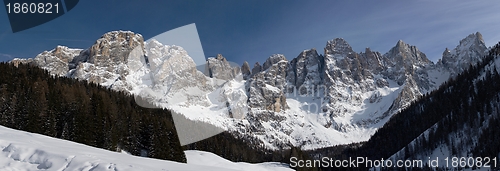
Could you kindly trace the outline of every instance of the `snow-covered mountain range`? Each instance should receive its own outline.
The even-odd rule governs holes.
[[[292,146],[300,146],[304,149],[317,148],[366,140],[393,115],[424,94],[435,89],[449,78],[456,75],[477,62],[485,55],[487,49],[480,33],[474,33],[461,40],[458,46],[450,51],[447,47],[441,59],[435,64],[415,47],[399,40],[394,47],[384,54],[372,51],[368,47],[364,52],[356,53],[345,39],[338,38],[328,41],[323,54],[319,54],[315,48],[301,51],[298,56],[289,60],[281,54],[272,55],[262,64],[256,63],[252,69],[246,61],[241,67],[231,65],[221,54],[214,58],[208,58],[204,70],[200,71],[187,52],[181,47],[173,45],[164,45],[154,40],[145,42],[140,34],[127,31],[114,31],[105,34],[89,49],[75,49],[59,46],[52,50],[43,52],[32,59],[13,59],[13,63],[32,63],[56,75],[91,81],[115,90],[128,92],[148,98],[157,104],[182,114],[189,119],[207,122],[230,132],[239,137],[246,137],[272,149],[286,148]]]

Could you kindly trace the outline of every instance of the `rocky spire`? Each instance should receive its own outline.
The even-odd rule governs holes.
[[[441,60],[437,63],[448,63],[452,61],[453,61],[453,55],[452,55],[450,50],[447,48],[443,51],[442,55],[442,59],[439,59]]]
[[[392,49],[383,56],[385,56],[390,60],[394,62],[393,65],[400,66],[409,67],[414,65],[421,66],[431,63],[431,61],[427,58],[425,54],[420,51],[419,50],[416,46],[413,46],[405,43],[401,40],[399,40],[395,46],[396,47],[390,48]]]
[[[325,49],[325,54],[335,55],[337,54],[346,55],[350,53],[354,53],[351,46],[342,38],[335,38],[335,39],[328,41],[326,46]]]
[[[386,67],[391,69],[387,73],[389,78],[396,81],[399,85],[403,85],[410,75],[412,77],[417,74],[417,70],[420,68],[425,68],[431,65],[434,65],[426,56],[424,53],[419,50],[416,46],[410,45],[406,43],[401,40],[399,40],[394,47],[385,54],[383,56],[387,63]],[[420,86],[428,88],[429,84],[428,79],[415,79],[415,82]]]
[[[462,39],[457,47],[452,50],[446,48],[441,59],[438,61],[438,65],[439,65],[448,70],[449,70],[452,76],[457,74],[467,69],[470,65],[474,65],[478,62],[482,60],[481,56],[482,57],[486,55],[487,48],[483,39],[481,33],[477,32],[467,36],[466,38]]]
[[[251,108],[258,108],[278,112],[285,110],[289,108],[286,101],[285,90],[287,81],[286,80],[288,68],[288,62],[284,56],[280,54],[276,54],[269,57],[264,64],[264,69],[260,70],[260,65],[257,61],[253,70],[252,71],[252,75],[248,82],[247,87],[249,91],[248,101]]]
[[[369,70],[372,70],[375,75],[384,69],[384,61],[381,54],[379,52],[375,52],[370,49],[371,48],[366,48],[364,53],[361,53],[360,56],[365,59],[363,61],[362,59],[362,64],[363,68],[365,68]]]
[[[252,75],[256,74],[262,71],[262,67],[259,62],[256,62],[254,65],[254,66],[251,73],[252,73]]]
[[[325,55],[324,59],[325,65],[325,72],[327,75],[335,80],[350,81],[359,81],[370,75],[370,74],[365,71],[363,67],[363,63],[365,63],[358,53],[354,52],[349,44],[344,39],[340,38],[336,38],[327,42],[325,49]]]
[[[247,80],[248,78],[251,74],[250,68],[248,62],[246,61],[242,64],[241,69],[241,70],[243,77],[243,79]]]
[[[290,65],[287,77],[287,81],[295,85],[292,86],[299,91],[300,95],[311,94],[317,86],[321,81],[321,77],[322,69],[324,61],[321,56],[317,53],[316,49],[312,48],[314,49],[305,50],[300,53],[297,57],[290,61]],[[296,90],[287,90],[291,93]],[[302,88],[298,89],[297,88],[302,86]]]
[[[262,70],[266,70],[273,65],[276,64],[281,61],[287,61],[287,60],[284,55],[280,54],[275,54],[271,56],[264,62]]]
[[[240,73],[238,73],[239,69],[239,67],[235,68],[231,66],[227,59],[220,54],[219,54],[214,58],[208,58],[206,63],[207,65],[206,70],[206,75],[212,78],[216,78],[224,80],[229,80],[235,78],[235,76]]]

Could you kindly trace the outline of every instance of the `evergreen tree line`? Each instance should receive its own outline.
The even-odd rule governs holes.
[[[476,157],[497,157],[500,152],[500,131],[499,127],[500,105],[500,76],[496,69],[486,73],[482,72],[486,66],[500,56],[500,43],[493,47],[485,57],[476,65],[472,65],[465,71],[454,78],[447,81],[436,90],[425,95],[394,116],[366,142],[314,150],[305,152],[310,156],[315,158],[326,156],[337,159],[347,159],[351,157],[367,157],[372,160],[386,159],[400,150],[405,149],[404,159],[410,159],[417,154],[430,154],[431,150],[442,144],[446,144],[452,147],[452,152],[458,155],[458,151],[464,151],[463,147],[470,146],[474,149],[466,149],[466,153],[471,153]],[[366,170],[369,168],[321,168],[321,170]],[[430,128],[437,123],[437,128],[429,132],[428,138],[422,137],[418,138],[422,133]],[[448,137],[452,132],[462,136],[456,138],[465,140],[458,143]],[[477,134],[480,138],[477,144],[470,138],[464,136]],[[398,168],[405,170],[424,170],[430,168]],[[413,146],[409,145],[415,138],[417,142]]]
[[[186,158],[178,139],[171,114],[168,110],[142,108],[135,103],[133,96],[121,92],[117,92],[95,84],[69,78],[52,76],[46,71],[35,66],[20,64],[16,67],[9,63],[0,63],[0,102],[0,125],[16,129],[68,140],[113,151],[119,151],[123,150],[135,155],[182,162],[186,162]]]
[[[282,150],[268,150],[257,139],[253,139],[247,136],[237,136],[233,133],[225,132],[201,141],[181,147],[170,110],[144,108],[137,105],[132,96],[123,92],[118,92],[86,81],[63,77],[52,76],[46,71],[35,66],[20,64],[16,67],[9,63],[0,63],[0,115],[0,125],[16,129],[68,140],[112,151],[126,151],[134,155],[183,162],[187,162],[183,150],[199,150],[211,152],[234,162],[249,162],[253,163],[273,161],[287,163],[292,156],[302,159],[309,159],[298,147]],[[183,119],[182,123],[189,127],[202,127],[208,123],[188,120],[182,115],[177,115],[177,119]],[[303,168],[297,168],[301,170],[310,170]],[[204,134],[201,129],[199,133]]]

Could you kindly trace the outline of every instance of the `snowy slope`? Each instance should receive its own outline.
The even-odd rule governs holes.
[[[229,161],[211,153],[199,151],[186,151],[187,163],[181,163],[170,161],[139,157],[128,154],[126,152],[118,153],[88,146],[68,141],[54,138],[37,134],[20,131],[0,126],[0,170],[7,171],[28,171],[37,170],[60,171],[105,171],[109,170],[120,171],[147,171],[177,170],[196,171],[200,170],[227,171],[280,170],[292,170],[285,164],[269,162],[269,163],[252,164],[246,163],[236,163]]]

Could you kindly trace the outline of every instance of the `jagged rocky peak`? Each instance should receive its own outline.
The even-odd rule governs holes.
[[[251,108],[263,109],[271,111],[278,112],[285,110],[289,108],[286,102],[286,97],[284,92],[286,85],[286,80],[288,68],[288,62],[283,54],[276,54],[269,57],[264,64],[264,69],[259,72],[253,72],[258,71],[257,67],[260,66],[257,62],[256,65],[252,71],[252,75],[246,85],[248,91],[249,89],[248,103]]]
[[[150,62],[151,63],[157,66],[161,66],[165,61],[165,60],[169,60],[172,58],[176,58],[176,59],[178,63],[174,63],[179,67],[183,67],[185,69],[192,69],[196,67],[196,64],[192,58],[188,56],[188,52],[183,48],[179,46],[173,45],[164,45],[156,41],[159,45],[157,47],[149,46],[145,49],[146,51],[147,56]],[[187,64],[184,66],[182,65]]]
[[[300,59],[305,61],[309,61],[314,63],[319,62],[321,62],[320,55],[319,56],[315,48],[311,48],[313,49],[304,50],[295,58],[291,61],[296,61]]]
[[[89,58],[88,62],[98,66],[106,67],[116,65],[123,64],[127,62],[129,54],[133,49],[139,46],[144,48],[144,40],[142,35],[138,34],[128,31],[113,31],[105,34],[99,39],[95,42],[89,50]]]
[[[166,66],[161,66],[167,61],[177,62],[174,67],[178,69],[174,71],[187,70],[193,70],[196,66],[195,62],[188,55],[187,51],[182,48],[182,47],[174,45],[164,45],[156,40],[154,39],[147,42],[145,46],[145,54],[147,57],[151,70],[156,71],[161,68]]]
[[[224,81],[209,78],[197,69],[196,64],[183,48],[175,45],[164,45],[154,40],[144,43],[141,35],[130,32],[117,31],[104,34],[93,46],[85,50],[72,51],[63,47],[59,47],[49,52],[42,53],[37,59],[46,62],[37,66],[62,75],[69,70],[68,77],[91,81],[115,90],[128,92],[149,98],[160,104],[177,109],[188,114],[195,108],[202,107],[215,116],[225,113],[232,120],[207,120],[212,123],[220,124],[232,132],[240,132],[253,139],[262,140],[264,144],[278,147],[282,144],[303,145],[307,148],[323,147],[343,143],[366,140],[373,129],[383,124],[391,115],[404,108],[423,94],[433,90],[441,84],[441,78],[434,78],[437,73],[446,76],[447,70],[436,67],[415,47],[399,40],[391,51],[383,55],[368,48],[357,54],[344,39],[339,38],[328,41],[324,49],[324,56],[319,54],[315,49],[302,50],[295,59],[289,61],[282,55],[272,55],[262,65],[258,62],[251,68],[247,62],[235,67],[221,55],[206,60],[212,78],[228,79],[235,75],[235,69],[240,70],[246,81],[238,80]],[[462,40],[457,48],[445,50],[441,65],[454,66],[449,68],[459,68],[457,62],[471,64],[463,61],[484,52],[485,47],[480,34],[475,33]],[[236,120],[243,115],[247,120],[243,123]],[[313,118],[307,117],[310,113],[319,113]],[[340,135],[346,137],[338,139],[329,135]],[[26,62],[20,59],[12,61],[17,63]],[[357,135],[368,136],[360,139]],[[313,96],[304,97],[304,93]]]
[[[451,51],[447,48],[445,48],[445,50],[443,52],[443,56],[450,56],[451,55]]]
[[[354,53],[351,46],[342,38],[335,38],[335,39],[328,41],[326,46],[325,49],[325,55],[328,54],[335,55],[337,54],[344,55],[344,56],[351,53]]]
[[[477,32],[467,36],[466,38],[462,39],[457,47],[452,50],[446,48],[441,59],[440,59],[437,64],[447,69],[451,74],[453,76],[467,69],[470,65],[474,65],[478,62],[482,60],[482,57],[486,55],[487,48],[481,34]]]
[[[193,74],[198,77],[199,74],[204,75],[200,72],[198,75],[197,71],[196,64],[193,59],[189,56],[187,51],[183,48],[179,46],[175,45],[164,45],[156,40],[152,40],[147,42],[145,46],[145,54],[149,63],[150,68],[159,81],[169,77],[169,75],[176,75],[170,73],[176,73],[178,77],[187,74]],[[216,62],[212,63],[212,67]],[[214,59],[217,61],[219,59]]]
[[[265,76],[269,78],[272,77],[272,79],[270,79],[268,84],[272,86],[278,87],[280,90],[284,90],[284,87],[286,83],[286,76],[288,68],[288,62],[284,55],[280,54],[275,54],[271,56],[270,56],[263,65],[263,67],[261,73],[267,75]],[[256,74],[258,73],[253,73]]]
[[[478,48],[484,48],[482,47],[486,44],[485,43],[483,39],[482,34],[479,32],[477,32],[469,35],[465,38],[461,40],[459,46],[468,47],[476,46]]]
[[[254,65],[253,69],[252,67],[252,73],[251,71],[252,75],[258,73],[262,71],[262,67],[259,62],[256,62]]]
[[[36,56],[33,60],[34,64],[42,68],[47,70],[52,74],[60,76],[67,76],[94,81],[97,83],[101,83],[100,79],[90,79],[100,76],[86,74],[89,72],[96,66],[105,67],[111,70],[122,64],[126,64],[130,51],[139,46],[143,49],[144,42],[142,36],[129,31],[112,31],[101,36],[90,48],[83,50],[70,48],[63,46],[58,46],[54,49],[50,51],[45,51]],[[92,64],[92,66],[83,66],[83,63],[88,63]]]
[[[166,50],[165,45],[164,45],[155,39],[153,39],[148,42],[147,43],[145,46],[146,49],[155,49],[164,51]]]
[[[400,39],[400,41],[399,39],[395,47],[402,48],[406,46],[407,45],[404,41]]]
[[[226,58],[221,55],[223,54],[217,54],[216,58],[215,59],[222,61],[226,61],[227,62]]]
[[[324,63],[325,61],[325,70],[326,76],[324,77],[329,77],[335,80],[339,80],[345,82],[360,81],[372,76],[368,71],[364,69],[367,64],[365,60],[361,58],[359,54],[353,51],[351,46],[342,38],[336,38],[336,39],[328,41],[325,50]],[[333,81],[332,79],[328,81]]]
[[[319,70],[322,65],[323,61],[322,56],[320,56],[317,52],[315,48],[307,50],[302,51],[299,55],[290,62],[292,66],[293,65],[297,66],[301,69],[314,69],[319,71]]]
[[[453,56],[451,52],[447,47],[443,52],[442,57],[438,62],[438,64],[441,63],[441,64],[448,63],[452,61],[453,61]]]
[[[82,50],[83,49],[75,49],[69,48],[65,46],[57,46],[56,48],[50,51],[45,51],[38,55],[33,59],[33,62],[38,66],[42,67],[42,68],[47,70],[52,74],[61,76],[66,75],[70,67],[70,63],[75,57],[79,55]]]
[[[363,61],[363,67],[364,65],[366,69],[371,70],[376,74],[383,70],[384,68],[384,61],[381,54],[379,52],[375,52],[370,49],[371,48],[367,48],[366,47],[365,52],[360,53],[360,56],[365,59]]]
[[[142,35],[127,31],[112,31],[102,35],[91,47],[83,51],[77,56],[73,60],[70,64],[69,70],[67,76],[78,79],[85,80],[105,86],[113,87],[115,90],[124,91],[128,91],[132,89],[132,85],[126,82],[126,78],[131,71],[128,65],[132,60],[139,64],[141,59],[144,60],[144,41]]]
[[[215,78],[225,80],[230,80],[236,77],[240,72],[240,68],[237,66],[231,66],[229,62],[220,54],[218,54],[215,58],[211,57],[207,59],[206,65],[206,75],[212,78]]]
[[[241,71],[243,76],[243,79],[247,80],[248,78],[251,74],[250,67],[247,61],[244,61],[244,62],[241,67]]]
[[[271,56],[264,62],[262,70],[266,70],[272,66],[273,65],[278,63],[282,61],[285,62],[287,62],[287,60],[284,55],[280,54],[275,54]]]
[[[64,62],[68,63],[68,62],[72,61],[76,54],[77,56],[81,50],[82,49],[72,49],[65,46],[60,46],[58,45],[55,49],[50,52],[56,57]]]
[[[15,58],[11,60],[11,62],[14,66],[18,67],[19,64],[32,64],[33,60],[33,58]]]
[[[426,77],[419,77],[418,74],[425,74],[424,68],[431,67],[435,64],[427,58],[425,54],[416,47],[403,42],[402,40],[399,40],[395,46],[391,50],[385,54],[383,56],[386,61],[388,69],[389,67],[392,70],[384,71],[384,73],[388,78],[396,81],[399,85],[403,85],[408,77],[408,76],[415,77],[415,80],[419,86],[427,88],[429,87],[429,80],[422,78]]]
[[[393,64],[407,67],[410,66],[415,65],[419,65],[421,66],[426,65],[432,63],[426,56],[423,52],[419,51],[419,49],[415,46],[414,46],[407,44],[401,40],[399,40],[395,46],[390,51],[386,53],[386,56],[391,60],[395,62],[396,63]]]
[[[314,49],[305,50],[300,53],[297,57],[290,61],[288,74],[287,79],[289,83],[293,84],[292,89],[286,90],[290,93],[293,93],[293,91],[298,90],[298,93],[302,95],[307,94],[312,94],[316,88],[321,82],[322,75],[321,74],[324,62],[323,56],[318,55],[317,51],[313,48]]]

